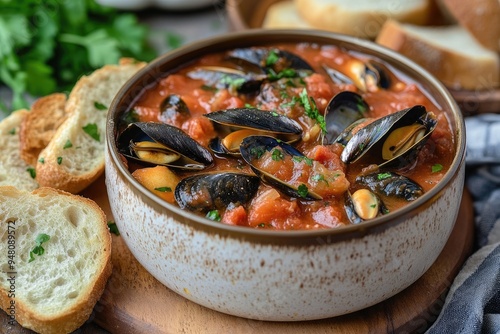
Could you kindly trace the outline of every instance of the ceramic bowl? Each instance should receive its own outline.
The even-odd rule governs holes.
[[[275,31],[253,30],[224,35],[194,43],[164,55],[152,62],[128,81],[112,103],[107,122],[106,184],[112,211],[121,235],[137,260],[155,277],[170,289],[194,302],[224,313],[252,319],[280,321],[312,320],[336,316],[356,311],[378,303],[400,292],[421,277],[437,258],[448,238],[456,220],[464,185],[464,171],[465,131],[461,114],[449,92],[427,72],[404,57],[368,41],[324,32],[285,30]],[[453,130],[456,155],[449,170],[435,187],[404,208],[362,224],[333,229],[309,231],[272,231],[230,226],[199,217],[164,202],[139,184],[130,174],[119,155],[115,145],[117,120],[133,103],[144,87],[149,86],[187,62],[208,53],[239,47],[287,42],[300,42],[304,41],[342,46],[347,49],[380,58],[419,84],[447,114]]]

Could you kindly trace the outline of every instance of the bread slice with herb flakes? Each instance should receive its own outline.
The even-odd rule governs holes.
[[[89,199],[44,186],[31,192],[19,190],[11,186],[2,186],[0,190],[0,239],[0,253],[6,257],[1,266],[0,285],[0,306],[22,326],[40,333],[68,333],[77,329],[89,318],[96,303],[102,294],[111,272],[111,238],[104,213],[96,203]]]
[[[113,99],[124,83],[141,68],[146,64],[142,62],[134,62],[126,60],[117,65],[107,65],[80,79],[71,92],[66,103],[67,118],[59,127],[51,141],[40,153],[36,167],[37,181],[42,186],[49,186],[72,193],[78,193],[89,185],[104,172],[105,128],[107,110]]]
[[[25,117],[29,114],[28,110],[23,109],[14,112],[0,122],[0,186],[7,185],[11,185],[23,190],[34,190],[39,186],[35,179],[35,169],[24,161],[19,155],[20,145],[19,133],[20,125]]]

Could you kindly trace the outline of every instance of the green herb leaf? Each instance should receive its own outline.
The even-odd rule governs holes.
[[[63,149],[71,148],[73,146],[70,140],[68,139],[65,144],[64,143]]]
[[[118,236],[120,235],[119,231],[115,222],[111,221],[108,221],[107,224],[108,227],[110,232]]]
[[[57,163],[59,166],[62,162],[63,158],[59,156],[58,158],[57,156]]]
[[[328,186],[329,184],[328,180],[326,180],[323,174],[316,174],[314,175],[313,175],[311,179],[314,181],[318,182],[320,181],[324,181]]]
[[[106,110],[109,108],[103,104],[99,102],[95,101],[94,104],[95,108],[99,110]]]
[[[100,141],[100,137],[97,126],[95,123],[90,123],[81,128],[84,130],[85,134],[86,133],[94,139],[94,140],[99,141]]]
[[[274,149],[272,152],[272,160],[277,161],[282,161],[284,158],[283,152],[282,151],[278,149]]]
[[[300,184],[302,185],[299,185],[297,189],[298,193],[301,197],[306,198],[308,194],[308,189],[306,185],[304,184]]]
[[[45,162],[45,161],[44,157],[42,157],[38,159],[38,163],[39,162],[42,164],[46,163]]]
[[[42,244],[47,242],[50,240],[50,236],[46,234],[42,233],[37,236],[35,240],[36,246],[31,250],[29,256],[30,254],[29,262],[31,262],[35,260],[34,254],[40,256],[44,254],[45,250],[42,246]]]
[[[8,133],[11,135],[15,135],[16,133],[16,128],[12,128]]]
[[[432,167],[432,173],[436,173],[441,171],[443,169],[443,165],[439,164],[434,164]]]
[[[275,64],[279,59],[279,56],[276,50],[275,51],[274,49],[270,51],[266,59],[266,63],[265,61],[266,66],[271,66]]]
[[[377,179],[379,180],[383,180],[391,177],[391,173],[387,172],[383,173],[378,173],[377,175]]]
[[[313,164],[313,159],[311,159],[305,156],[293,156],[292,160],[299,163],[302,162],[306,163],[308,166],[312,166]]]
[[[318,110],[313,98],[309,97],[305,88],[304,88],[300,94],[299,97],[300,97],[300,101],[303,107],[304,107],[305,113],[307,116],[313,120],[315,120],[320,127],[324,134],[325,132],[326,134],[326,123],[324,118],[323,115],[319,114],[319,110]]]
[[[34,179],[36,178],[36,172],[34,168],[30,167],[29,166],[26,170],[29,172],[30,176]]]
[[[206,214],[206,218],[207,218],[214,221],[221,221],[221,217],[218,211],[219,210],[211,210]]]
[[[171,187],[156,187],[158,188],[154,188],[154,190],[161,192],[172,192],[172,191]]]

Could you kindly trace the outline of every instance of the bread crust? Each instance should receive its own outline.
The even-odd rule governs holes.
[[[494,51],[500,51],[500,1],[496,0],[469,0],[465,1],[461,0],[442,0],[442,1],[446,8],[458,22],[462,26],[470,32],[478,41],[480,43],[487,48]]]
[[[419,37],[405,29],[405,26],[393,20],[388,20],[385,24],[376,40],[376,42],[400,53],[414,61],[429,71],[445,84],[447,87],[455,89],[475,90],[490,89],[499,85],[500,60],[492,53],[491,57],[483,58],[475,58],[459,53],[436,44],[432,44],[427,40]],[[447,29],[446,28],[431,28],[429,29]]]
[[[55,315],[49,316],[36,310],[30,309],[29,305],[24,301],[25,296],[20,296],[16,293],[15,303],[16,307],[15,317],[17,322],[24,327],[28,328],[40,333],[68,333],[73,331],[80,327],[89,318],[96,303],[101,296],[105,288],[106,283],[112,271],[111,253],[112,239],[108,228],[105,214],[99,206],[92,200],[76,195],[59,190],[47,187],[39,188],[30,193],[21,191],[14,187],[10,186],[0,187],[0,196],[12,198],[14,201],[18,199],[25,199],[28,195],[32,200],[37,200],[35,197],[45,198],[50,197],[56,197],[60,200],[72,203],[76,201],[80,205],[92,212],[98,222],[92,232],[101,236],[102,244],[102,254],[101,261],[97,263],[98,269],[95,276],[86,285],[83,291],[81,291],[74,304]],[[11,299],[4,289],[0,289],[0,307],[7,312]]]
[[[83,76],[76,84],[70,94],[65,105],[67,117],[57,130],[48,145],[40,152],[36,166],[37,175],[36,180],[42,186],[54,187],[72,193],[79,193],[98,178],[104,172],[105,126],[106,110],[98,110],[94,105],[95,101],[101,103],[108,107],[121,86],[136,72],[146,64],[144,63],[132,63],[127,59],[119,65],[107,65],[87,76]],[[83,127],[91,123],[96,124],[100,137],[99,142],[95,142],[88,134],[84,133]],[[71,148],[67,147],[68,139],[71,144]]]
[[[352,9],[348,2],[342,5],[340,0],[331,1],[327,0],[294,0],[299,14],[313,27],[320,29],[337,32],[364,38],[374,39],[378,34],[381,28],[386,20],[392,18],[402,22],[406,22],[416,24],[426,24],[429,20],[431,9],[430,1],[426,0],[422,0],[420,5],[410,7],[402,9],[396,7],[406,6],[405,2],[388,2],[386,8],[378,10],[364,9]]]
[[[62,123],[66,117],[65,107],[66,99],[66,95],[62,93],[55,93],[40,98],[35,101],[31,107],[30,112],[23,120],[20,126],[20,156],[29,165],[35,166],[37,162],[39,153],[47,146],[57,129]]]

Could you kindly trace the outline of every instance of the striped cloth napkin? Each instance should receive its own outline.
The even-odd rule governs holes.
[[[494,114],[486,114],[477,116],[466,118],[467,151],[466,156],[466,185],[474,200],[476,240],[474,252],[464,264],[461,270],[453,282],[440,315],[427,333],[437,334],[450,333],[456,334],[491,333],[500,333],[500,115]]]

